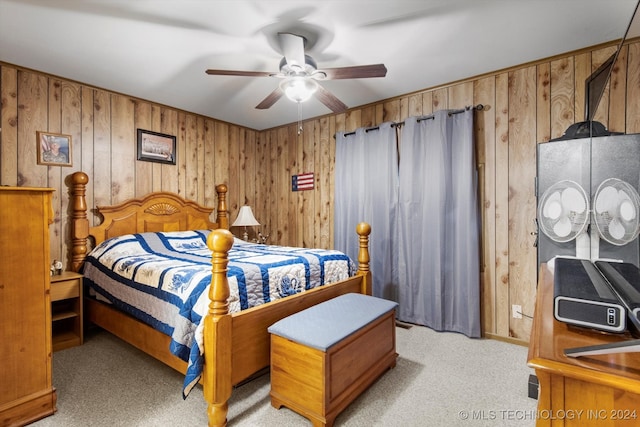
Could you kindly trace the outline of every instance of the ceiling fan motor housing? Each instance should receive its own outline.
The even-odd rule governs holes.
[[[286,58],[284,56],[281,60],[279,66],[280,71],[283,76],[284,77],[305,76],[309,76],[315,79],[322,79],[326,78],[326,73],[321,71],[317,72],[317,64],[314,59],[310,56],[305,54],[305,63],[304,68],[300,67],[296,65],[290,66],[287,62]]]

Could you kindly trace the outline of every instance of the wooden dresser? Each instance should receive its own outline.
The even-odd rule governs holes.
[[[528,365],[535,369],[539,382],[538,410],[535,418],[537,426],[611,426],[640,426],[640,353],[612,354],[572,358],[564,355],[564,349],[612,343],[633,338],[631,336],[600,332],[572,326],[555,320],[553,313],[553,275],[546,266],[542,265],[540,272],[535,313],[529,348]]]
[[[24,425],[54,413],[56,409],[56,393],[52,383],[52,353],[50,279],[50,251],[49,224],[53,221],[52,200],[53,188],[0,187],[0,396],[0,426],[17,426]]]

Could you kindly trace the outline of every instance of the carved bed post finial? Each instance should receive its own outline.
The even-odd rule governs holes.
[[[204,320],[204,352],[205,358],[203,376],[204,374],[204,397],[208,405],[208,412],[209,426],[226,426],[226,418],[228,410],[228,401],[231,395],[232,387],[231,373],[232,369],[231,357],[232,351],[232,319],[228,311],[228,300],[230,293],[227,276],[228,252],[233,244],[233,236],[227,229],[216,229],[211,232],[207,239],[207,245],[212,251],[212,276],[209,294],[210,303],[208,313]]]
[[[226,199],[226,194],[228,190],[227,186],[224,184],[220,184],[216,186],[216,190],[218,195],[217,214],[216,221],[219,227],[225,229],[229,229],[229,223],[227,206]]]
[[[358,270],[358,274],[365,276],[363,280],[361,293],[369,295],[372,295],[371,286],[371,273],[369,267],[370,256],[369,253],[369,235],[371,232],[371,226],[365,222],[361,222],[356,227],[356,231],[359,236]]]
[[[72,262],[71,269],[77,273],[80,269],[88,251],[87,246],[87,240],[89,233],[89,226],[87,216],[87,207],[85,198],[86,190],[86,185],[89,179],[86,173],[82,172],[74,172],[71,177],[72,185],[71,189],[72,217]]]

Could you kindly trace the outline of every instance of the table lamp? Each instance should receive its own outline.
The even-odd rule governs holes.
[[[254,216],[251,207],[247,205],[245,205],[240,208],[238,215],[236,219],[232,225],[233,227],[238,226],[244,226],[244,230],[243,239],[248,242],[248,237],[247,226],[258,226],[260,225]]]

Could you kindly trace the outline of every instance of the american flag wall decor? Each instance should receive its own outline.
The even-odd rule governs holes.
[[[295,175],[292,176],[292,191],[296,191],[313,190],[314,188],[314,174],[312,171],[311,173],[307,173]]]

